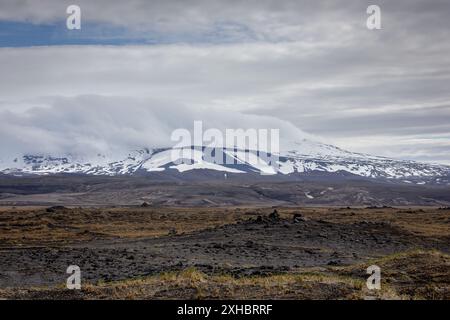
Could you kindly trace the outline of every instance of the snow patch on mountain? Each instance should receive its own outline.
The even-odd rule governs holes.
[[[225,161],[221,163],[216,163],[209,159],[206,148],[192,147],[181,149],[155,149],[145,148],[131,152],[121,158],[98,154],[94,157],[86,158],[69,155],[64,156],[34,155],[27,154],[13,159],[0,159],[0,172],[6,174],[22,175],[27,174],[49,174],[70,173],[96,175],[132,175],[137,173],[154,172],[163,172],[169,170],[176,170],[181,173],[192,170],[204,169],[231,173],[244,174],[248,172],[254,172],[266,175],[277,175],[306,174],[312,172],[325,172],[334,173],[345,172],[359,176],[374,178],[397,179],[410,183],[422,184],[434,177],[434,183],[449,184],[450,166],[427,164],[411,161],[404,161],[350,152],[331,145],[309,140],[290,143],[289,149],[280,152],[277,162],[268,164],[267,159],[267,154],[254,150],[238,150],[227,148],[218,148]]]

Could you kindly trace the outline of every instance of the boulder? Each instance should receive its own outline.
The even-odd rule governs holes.
[[[294,223],[298,223],[303,222],[308,220],[307,218],[302,216],[303,215],[299,213],[295,213],[293,216],[293,221]]]
[[[62,206],[53,206],[48,208],[47,207],[46,212],[50,213],[54,213],[58,211],[62,211],[67,209],[66,207]]]
[[[270,220],[276,221],[280,219],[280,216],[277,210],[276,209],[270,214],[268,215],[270,216],[268,216]]]

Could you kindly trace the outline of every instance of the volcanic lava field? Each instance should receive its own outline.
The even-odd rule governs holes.
[[[450,208],[426,207],[316,207],[234,207],[216,208],[194,207],[158,208],[146,205],[127,207],[0,207],[0,298],[37,299],[161,299],[174,298],[197,299],[239,298],[262,299],[362,299],[369,297],[393,299],[450,299]],[[382,289],[369,292],[366,286],[367,267],[374,264],[381,268]],[[82,290],[69,290],[65,288],[68,265],[80,266],[82,281]]]

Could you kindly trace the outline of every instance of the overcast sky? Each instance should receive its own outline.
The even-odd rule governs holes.
[[[311,1],[290,0],[226,1],[152,1],[142,0],[122,1],[48,0],[34,1],[0,0],[0,147],[3,155],[13,151],[52,152],[56,150],[111,150],[120,145],[165,144],[172,130],[178,127],[191,127],[193,119],[204,119],[213,126],[280,127],[290,136],[306,137],[304,132],[349,150],[406,159],[450,163],[450,2],[446,0],[342,1],[321,0]],[[82,30],[66,30],[66,7],[71,4],[80,5],[82,14]],[[381,7],[382,30],[366,29],[367,7],[372,3]]]

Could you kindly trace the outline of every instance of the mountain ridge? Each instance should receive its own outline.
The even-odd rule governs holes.
[[[11,161],[0,161],[0,172],[9,175],[33,174],[40,175],[60,174],[115,175],[131,175],[158,172],[162,173],[175,170],[181,173],[193,170],[219,171],[225,174],[234,174],[257,173],[264,175],[292,175],[299,174],[306,175],[313,172],[321,172],[334,173],[344,172],[358,176],[373,178],[393,179],[407,183],[424,184],[428,183],[443,184],[450,184],[450,166],[424,163],[408,160],[399,160],[347,151],[332,145],[308,140],[303,140],[290,145],[295,147],[276,154],[276,160],[271,163],[267,161],[272,155],[263,151],[222,147],[216,148],[189,146],[178,148],[144,148],[132,151],[121,158],[115,159],[101,154],[88,158],[78,157],[70,154],[60,156],[28,154],[15,158]],[[211,161],[211,156],[217,159],[224,161]]]

